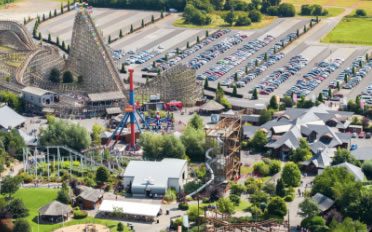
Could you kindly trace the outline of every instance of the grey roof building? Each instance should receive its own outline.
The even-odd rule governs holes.
[[[155,161],[130,161],[123,175],[124,187],[130,192],[134,195],[144,196],[142,195],[150,196],[155,194],[160,195],[164,195],[165,191],[169,188],[174,188],[178,192],[183,189],[183,185],[186,183],[187,173],[187,160],[167,158],[159,162]]]
[[[0,128],[7,129],[12,129],[20,126],[26,122],[25,118],[21,115],[8,106],[4,104],[5,105],[0,105]]]
[[[44,220],[50,221],[57,222],[63,218],[67,218],[72,209],[69,205],[64,204],[58,201],[53,201],[39,209],[39,216]]]
[[[329,148],[334,148],[339,147],[346,148],[349,146],[351,135],[340,132],[350,124],[348,120],[353,114],[349,112],[335,111],[331,110],[323,104],[309,109],[288,108],[283,112],[276,113],[276,118],[260,126],[271,132],[273,136],[272,136],[271,141],[265,146],[280,154],[284,158],[292,150],[298,148],[300,139],[305,138],[309,142],[312,152],[316,154]]]
[[[366,178],[361,168],[358,167],[350,163],[346,162],[332,166],[333,167],[342,167],[346,168],[346,170],[354,176],[356,181],[364,181]]]
[[[361,161],[372,160],[372,146],[368,147],[362,147],[355,150],[351,151],[351,153],[356,159]]]
[[[331,199],[324,195],[320,193],[316,193],[312,198],[316,203],[321,211],[322,212],[326,211],[332,207],[334,203],[334,200]]]

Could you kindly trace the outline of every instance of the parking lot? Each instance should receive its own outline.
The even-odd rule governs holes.
[[[125,33],[129,32],[132,24],[135,29],[141,25],[142,18],[145,23],[151,21],[152,14],[156,18],[161,17],[159,12],[146,11],[126,10],[120,10],[104,8],[94,8],[93,10],[92,17],[96,25],[102,32],[106,41],[109,35],[113,38],[118,37],[120,28]],[[73,9],[72,11],[56,17],[46,21],[41,24],[39,29],[44,38],[47,39],[50,32],[53,40],[57,37],[59,37],[60,41],[64,41],[68,45],[71,39],[73,23],[74,21],[76,12]]]

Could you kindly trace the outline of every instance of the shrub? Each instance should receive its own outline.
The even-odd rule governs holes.
[[[262,188],[262,181],[258,179],[250,177],[251,178],[249,178],[245,181],[246,191],[247,193],[252,194],[258,191]]]
[[[368,16],[367,15],[367,14],[365,10],[363,9],[357,9],[355,13],[355,16],[362,17]]]
[[[279,14],[279,10],[278,6],[271,6],[267,8],[267,14],[271,16],[277,16]]]
[[[236,206],[240,204],[240,196],[239,196],[235,194],[230,194],[229,197],[230,201]]]
[[[176,191],[173,189],[167,189],[164,196],[164,200],[168,202],[170,202],[176,200]]]
[[[254,173],[258,174],[262,176],[268,176],[270,174],[270,170],[269,165],[268,165],[265,163],[261,161],[257,162],[256,162],[253,167]]]
[[[235,25],[238,26],[247,26],[251,25],[252,21],[251,20],[248,16],[239,16],[236,21]]]
[[[178,206],[178,207],[180,210],[184,210],[184,211],[189,209],[188,203],[186,202],[180,202]]]
[[[296,13],[295,8],[293,4],[283,3],[279,5],[278,11],[278,15],[281,17],[294,17]]]
[[[67,71],[63,73],[63,83],[72,83],[73,81],[73,76],[71,72],[69,71]]]
[[[281,168],[281,162],[278,160],[271,160],[271,162],[269,164],[270,175],[273,175],[280,172]]]
[[[365,161],[362,166],[362,170],[367,178],[370,179],[372,179],[372,160],[367,160],[369,161]]]
[[[231,194],[239,195],[239,196],[246,190],[244,185],[238,184],[232,183],[234,184],[231,184],[230,188]]]
[[[60,81],[60,72],[57,68],[53,68],[50,73],[49,78],[50,81],[55,83],[59,83]]]
[[[294,196],[291,194],[286,196],[285,195],[284,199],[286,202],[290,202],[294,200]]]
[[[73,218],[76,219],[81,219],[86,218],[88,214],[86,213],[88,212],[78,209],[76,210],[74,210],[73,213]]]

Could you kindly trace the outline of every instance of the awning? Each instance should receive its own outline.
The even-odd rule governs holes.
[[[100,205],[99,210],[101,212],[109,212],[109,213],[117,211],[119,209],[121,210],[123,214],[132,215],[143,216],[156,217],[158,214],[160,210],[161,206],[158,204],[150,204],[133,202],[123,201],[107,200],[103,200],[102,204]]]

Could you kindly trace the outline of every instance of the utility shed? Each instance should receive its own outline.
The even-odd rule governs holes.
[[[52,201],[52,202],[46,205],[39,209],[39,215],[41,218],[43,220],[51,222],[55,222],[62,221],[62,219],[65,220],[67,219],[72,210],[72,208],[70,206],[57,201]]]
[[[90,210],[95,209],[97,205],[101,203],[103,197],[103,193],[100,189],[96,189],[88,187],[82,186],[77,187],[79,188],[81,192],[80,193],[77,197],[77,202],[79,203],[80,207],[80,208]]]
[[[187,174],[187,160],[167,158],[159,162],[155,161],[130,161],[124,173],[123,178],[123,183],[128,192],[132,193],[135,196],[144,196],[151,197],[156,195],[160,196],[164,195],[168,188],[174,188],[178,192],[182,190],[183,186],[186,182]]]
[[[8,106],[6,105],[0,105],[0,128],[7,130],[7,129],[11,129],[16,128],[22,126],[25,122],[26,121],[24,117],[20,115],[15,111]]]

